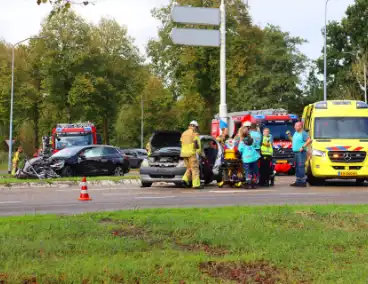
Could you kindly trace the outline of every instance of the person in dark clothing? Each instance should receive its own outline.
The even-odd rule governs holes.
[[[260,172],[260,186],[264,186],[268,187],[270,184],[270,179],[273,174],[272,160],[273,152],[272,137],[268,128],[264,128],[261,146]]]

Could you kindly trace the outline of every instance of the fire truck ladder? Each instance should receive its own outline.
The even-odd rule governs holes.
[[[288,111],[284,109],[280,108],[276,109],[272,109],[256,110],[244,111],[240,112],[236,112],[228,113],[228,117],[242,116],[249,115],[272,115],[284,115],[288,114]],[[217,113],[215,117],[217,119],[219,119],[219,115]]]
[[[57,124],[56,128],[77,128],[90,127],[94,126],[94,124],[89,122],[80,122],[78,123],[63,123]]]

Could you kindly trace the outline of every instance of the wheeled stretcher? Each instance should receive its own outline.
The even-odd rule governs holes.
[[[224,154],[221,169],[221,181],[218,182],[218,187],[222,188],[225,185],[229,185],[232,187],[241,187],[244,181],[245,181],[244,176],[243,165],[238,151],[234,141],[227,141],[225,145]]]

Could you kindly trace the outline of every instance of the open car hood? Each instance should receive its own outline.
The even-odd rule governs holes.
[[[180,152],[181,144],[180,140],[181,136],[181,132],[177,131],[157,131],[152,134],[152,135],[150,139],[150,143],[151,149],[152,154],[155,154],[155,152],[161,152],[165,153],[172,152],[179,152],[180,155]]]

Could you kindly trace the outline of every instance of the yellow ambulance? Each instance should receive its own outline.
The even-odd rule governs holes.
[[[306,164],[309,185],[317,185],[322,183],[327,179],[355,179],[357,183],[361,183],[368,178],[368,161],[367,157],[368,145],[368,106],[365,102],[350,100],[333,100],[329,101],[323,101],[311,104],[305,107],[302,120],[305,128],[312,140],[309,158]]]

